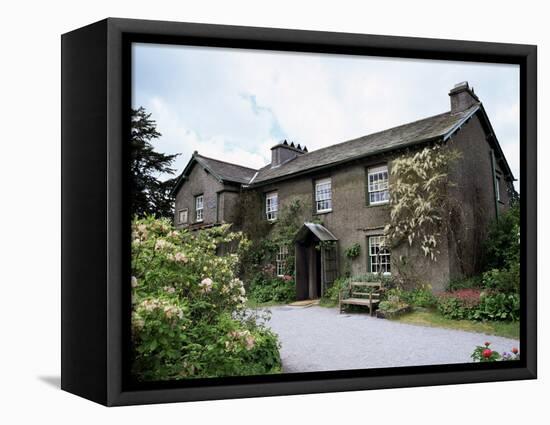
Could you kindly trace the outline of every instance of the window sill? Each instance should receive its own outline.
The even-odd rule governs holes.
[[[316,211],[315,215],[320,215],[327,214],[333,212],[333,210],[331,209],[327,210],[324,210]]]
[[[366,206],[367,208],[384,207],[389,207],[389,202],[385,202],[383,203],[367,204]]]

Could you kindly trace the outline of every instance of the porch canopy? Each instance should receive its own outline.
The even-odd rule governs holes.
[[[326,228],[323,225],[315,223],[310,223],[306,222],[299,230],[294,238],[294,242],[302,243],[306,241],[311,232],[321,241],[337,241],[338,239]]]

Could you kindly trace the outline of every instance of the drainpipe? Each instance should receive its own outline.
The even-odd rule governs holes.
[[[495,159],[494,152],[491,148],[490,152],[491,160],[492,177],[493,181],[493,189],[494,201],[496,218],[497,224],[499,220],[499,212],[497,194],[497,187],[496,172]]]

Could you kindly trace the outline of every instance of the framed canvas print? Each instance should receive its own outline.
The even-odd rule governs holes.
[[[536,46],[118,19],[108,19],[62,35],[62,389],[106,405],[120,405],[524,379],[536,378]]]

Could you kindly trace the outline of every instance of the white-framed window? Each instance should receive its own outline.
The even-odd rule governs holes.
[[[203,221],[204,201],[204,199],[203,195],[199,195],[195,197],[195,222],[199,222]]]
[[[288,252],[288,247],[285,245],[281,245],[280,244],[278,253],[276,255],[276,272],[277,276],[284,276],[286,271]]]
[[[278,192],[271,192],[266,194],[266,214],[267,220],[272,221],[273,221],[277,219],[278,211]]]
[[[389,202],[389,183],[388,168],[386,164],[382,166],[372,167],[368,169],[367,183],[368,185],[368,198],[369,205],[374,205],[383,204]]]
[[[178,211],[178,222],[181,224],[186,224],[188,221],[188,209],[183,209]]]
[[[332,196],[331,179],[329,178],[316,181],[315,186],[316,213],[330,212],[332,209]]]
[[[500,177],[496,177],[496,183],[495,187],[496,193],[496,197],[497,201],[501,201],[500,192]]]
[[[386,236],[378,235],[380,236],[372,236],[368,237],[369,271],[372,273],[376,273],[391,274],[391,255],[389,247],[386,246]]]

